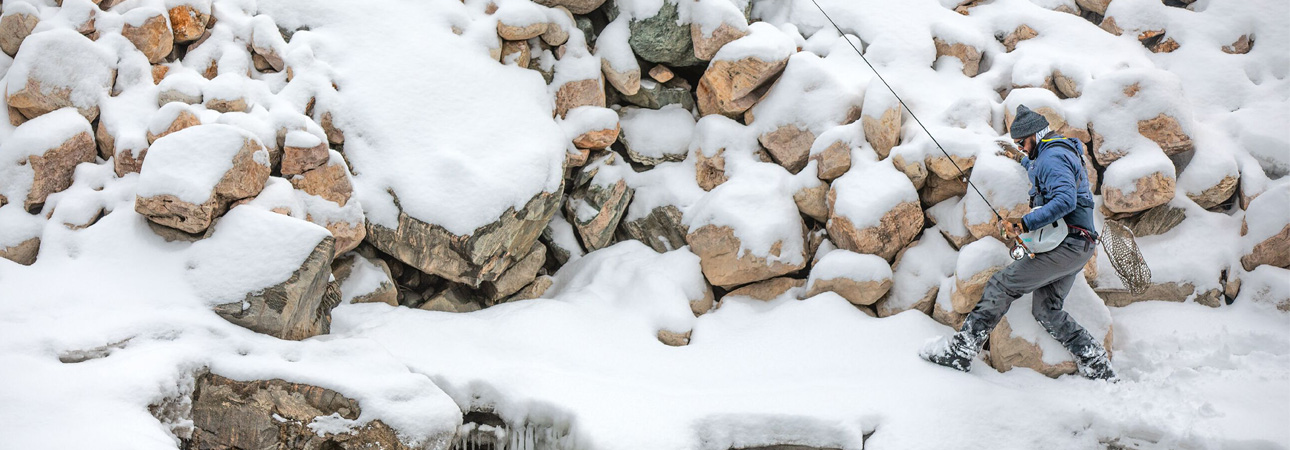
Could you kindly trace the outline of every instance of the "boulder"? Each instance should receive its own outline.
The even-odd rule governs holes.
[[[886,158],[894,147],[900,143],[900,132],[902,124],[902,109],[898,102],[876,111],[870,107],[870,101],[867,94],[861,119],[866,139],[880,158]],[[868,92],[872,93],[875,88],[871,88]]]
[[[311,133],[301,130],[287,132],[285,137],[281,162],[281,173],[285,176],[301,174],[320,167],[327,163],[329,159],[329,150],[326,141]]]
[[[88,121],[94,121],[99,113],[98,99],[107,97],[115,79],[116,57],[87,38],[71,30],[60,28],[30,35],[23,43],[7,73],[7,102],[11,112],[11,120],[22,118],[31,119],[65,107],[73,107]],[[47,58],[52,54],[58,54],[61,58]],[[18,117],[13,117],[13,112],[20,113]]]
[[[150,63],[157,63],[162,61],[171,53],[174,43],[174,38],[172,30],[167,20],[167,14],[159,9],[149,8],[136,8],[126,13],[123,17],[125,22],[120,33],[143,53]]]
[[[1024,23],[1005,36],[1003,43],[1007,52],[1011,52],[1014,51],[1018,43],[1038,36],[1037,31]]]
[[[1239,175],[1226,175],[1215,184],[1197,193],[1188,192],[1187,196],[1203,208],[1208,209],[1220,206],[1235,194],[1240,180]]]
[[[1245,271],[1252,271],[1261,265],[1267,265],[1284,268],[1290,268],[1290,207],[1290,188],[1283,186],[1266,191],[1250,202],[1242,224],[1242,233],[1243,255],[1240,262]]]
[[[139,177],[135,210],[154,223],[189,233],[201,233],[234,201],[255,196],[264,186],[269,174],[268,153],[253,135],[236,127],[220,124],[208,124],[188,128],[159,139],[150,148]]]
[[[1134,189],[1127,192],[1115,186],[1104,183],[1102,187],[1103,207],[1112,213],[1129,213],[1141,211],[1169,202],[1174,197],[1176,180],[1173,175],[1159,172],[1154,172],[1145,176],[1136,178],[1133,183]]]
[[[39,235],[22,241],[12,246],[6,247],[0,245],[0,258],[7,259],[19,264],[26,265],[31,265],[36,261],[38,254],[41,240]],[[0,205],[4,204],[0,201]]]
[[[522,288],[514,294],[503,301],[503,303],[541,298],[545,293],[554,283],[553,277],[544,275],[536,278],[530,283]]]
[[[18,2],[5,6],[3,16],[0,20],[0,50],[11,57],[16,55],[23,41],[28,37],[39,22],[39,13],[33,4]]]
[[[641,87],[641,71],[639,65],[623,72],[615,69],[608,59],[601,59],[601,65],[602,73],[607,81],[619,92],[627,96],[631,96],[637,94]]]
[[[93,130],[90,124],[73,108],[64,108],[36,118],[21,125],[6,139],[1,157],[29,167],[32,173],[31,184],[22,207],[29,212],[36,213],[40,211],[49,195],[71,187],[76,166],[81,163],[94,161],[97,151]]]
[[[677,332],[666,330],[659,330],[657,334],[657,339],[663,344],[674,347],[687,346],[690,340],[691,331],[681,332]]]
[[[959,59],[962,63],[962,72],[969,77],[974,77],[979,73],[982,54],[981,50],[968,44],[957,42],[952,43],[938,37],[934,39],[934,44],[936,51],[936,57],[949,56]]]
[[[529,251],[512,264],[497,280],[483,283],[481,290],[485,295],[485,304],[489,306],[502,302],[534,282],[539,271],[544,265],[547,252],[546,247],[539,242],[534,242]]]
[[[250,112],[252,104],[245,95],[246,91],[244,87],[246,79],[243,75],[232,73],[226,73],[214,78],[205,88],[203,92],[204,104],[207,109],[218,111],[222,113],[241,112]]]
[[[513,64],[519,67],[528,67],[531,62],[531,49],[528,41],[503,41],[500,56],[500,61],[505,64]]]
[[[829,218],[828,194],[831,186],[828,183],[820,182],[819,183],[803,187],[793,194],[793,199],[800,212],[821,223],[827,222]]]
[[[1005,372],[1017,367],[1029,368],[1051,378],[1056,378],[1062,375],[1071,375],[1076,373],[1077,367],[1073,359],[1069,359],[1053,364],[1045,361],[1044,350],[1038,345],[1026,339],[1013,336],[1013,329],[1006,316],[999,323],[990,335],[991,348],[988,363],[998,371]],[[1113,333],[1108,323],[1106,333],[1102,345],[1109,353],[1112,347]],[[1060,350],[1053,349],[1054,352],[1058,351],[1069,352],[1064,349]]]
[[[629,22],[630,36],[628,41],[634,53],[646,61],[677,67],[700,65],[703,61],[695,57],[689,24],[682,23],[677,4],[672,2],[663,2],[662,6],[654,16],[646,18],[634,18]],[[607,11],[611,21],[618,17],[617,5],[613,4]]]
[[[327,295],[334,251],[334,239],[319,227],[282,215],[248,206],[241,206],[233,210],[221,220],[210,237],[199,242],[188,265],[195,268],[188,276],[200,279],[194,281],[200,288],[217,283],[236,285],[242,288],[253,289],[239,297],[233,292],[218,298],[227,302],[214,305],[214,311],[228,321],[253,331],[289,340],[300,340],[330,332],[330,312],[340,301],[339,290]],[[259,276],[237,271],[254,270],[258,263],[240,262],[234,258],[256,258],[276,264],[287,264],[288,257],[279,252],[298,253],[311,242],[316,242],[285,280],[262,287],[242,286],[241,279],[231,279],[234,275]],[[288,238],[263,235],[265,229],[297,233]],[[227,273],[224,265],[247,265]],[[265,269],[279,271],[285,268],[275,265]]]
[[[934,205],[951,198],[964,196],[968,191],[968,184],[959,177],[953,177],[947,180],[936,175],[927,177],[924,187],[919,190],[919,194],[920,200],[923,205]]]
[[[653,166],[669,161],[682,161],[687,157],[691,138],[695,125],[693,114],[678,105],[669,105],[659,110],[629,107],[621,108],[620,113],[620,123],[623,129],[620,139],[630,159],[636,163]],[[659,133],[659,129],[667,129],[669,133]]]
[[[723,299],[730,297],[745,297],[765,301],[770,301],[783,295],[793,289],[802,287],[806,284],[806,280],[786,277],[779,277],[750,284],[749,284],[729,292]]]
[[[872,306],[889,291],[892,285],[892,271],[886,260],[874,255],[859,254],[843,250],[834,250],[825,254],[812,268],[803,298],[808,298],[826,292],[834,292],[856,305]]]
[[[817,170],[817,177],[821,180],[826,181],[830,181],[839,177],[848,171],[851,166],[851,150],[850,145],[845,141],[835,141],[823,150],[818,153],[811,154],[807,161],[817,161],[818,165]]]
[[[1003,269],[1013,262],[1006,246],[997,240],[991,239],[983,239],[972,242],[963,247],[958,256],[954,278],[954,287],[950,297],[951,302],[954,312],[961,314],[970,313],[981,299],[987,283],[994,274]]]
[[[590,106],[605,107],[606,101],[603,83],[603,76],[596,78],[570,81],[561,85],[558,89],[555,96],[555,115],[564,118],[569,110],[583,106]]]
[[[209,0],[199,0],[197,1],[188,1],[176,4],[168,9],[169,20],[175,44],[186,44],[197,40],[202,37],[211,19],[211,5]]]
[[[676,77],[672,70],[665,66],[660,64],[661,65],[656,65],[649,70],[648,75],[654,80],[659,83],[665,83]]]
[[[1185,209],[1168,203],[1149,209],[1130,220],[1129,226],[1135,237],[1141,237],[1164,234],[1171,230],[1178,225],[1187,217]]]
[[[691,90],[681,84],[679,80],[669,83],[660,83],[649,80],[641,80],[640,88],[635,94],[622,96],[622,100],[644,108],[655,109],[660,109],[668,105],[676,104],[687,110],[693,111],[696,106],[694,95]]]
[[[1185,132],[1177,119],[1163,113],[1151,119],[1138,121],[1139,133],[1157,143],[1169,156],[1194,149],[1190,136]]]
[[[1192,297],[1197,303],[1212,307],[1218,307],[1224,302],[1222,289],[1218,288],[1198,291],[1193,283],[1187,282],[1171,282],[1152,282],[1142,294],[1134,294],[1125,289],[1109,288],[1099,288],[1095,290],[1106,306],[1123,307],[1140,301],[1159,301],[1182,302]]]
[[[730,42],[746,36],[748,32],[723,21],[717,28],[708,33],[704,32],[701,25],[693,22],[690,26],[690,32],[695,58],[706,61],[711,61],[720,48]]]
[[[607,128],[595,130],[591,130],[581,134],[573,140],[575,147],[582,150],[603,150],[609,148],[613,143],[617,141],[621,131],[620,125],[613,128]]]
[[[1075,3],[1082,9],[1086,11],[1091,11],[1100,15],[1105,15],[1108,7],[1112,0],[1075,0]]]
[[[924,186],[928,177],[928,171],[924,160],[920,159],[909,160],[902,154],[897,153],[890,156],[894,167],[908,177],[915,187],[915,189],[922,189]]]
[[[514,258],[528,251],[556,212],[563,194],[562,187],[555,192],[539,192],[519,209],[511,208],[502,213],[496,221],[478,228],[471,234],[457,235],[438,225],[427,223],[412,217],[401,211],[394,226],[368,221],[366,239],[382,251],[421,271],[467,285],[478,286],[485,281],[494,281],[503,273]]]
[[[600,169],[599,165],[594,163],[580,172],[574,183],[574,188],[565,203],[565,211],[586,249],[592,251],[611,245],[614,233],[634,193],[623,179],[609,181],[596,179]],[[614,158],[612,154],[603,161],[607,164],[612,164]]]
[[[889,261],[921,231],[924,219],[915,190],[907,178],[888,163],[873,163],[863,168],[854,167],[850,172],[834,181],[827,198],[831,215],[827,224],[828,233],[833,242],[840,248],[859,253],[875,254]]]
[[[149,146],[160,138],[187,128],[200,125],[201,121],[192,109],[185,103],[174,102],[166,104],[156,113],[150,121],[146,135]],[[108,141],[114,140],[107,132],[101,121],[99,128],[102,136],[108,137],[100,141]],[[142,160],[141,154],[135,159]],[[105,142],[100,142],[101,146]]]
[[[497,26],[497,32],[500,37],[507,41],[525,41],[531,38],[538,37],[547,31],[548,23],[544,22],[526,23],[508,23],[504,20],[499,20]]]
[[[306,220],[322,226],[331,232],[336,241],[337,255],[352,250],[366,237],[367,232],[361,206],[356,204],[350,205],[353,190],[349,172],[341,154],[331,151],[324,165],[290,177],[289,180],[294,188],[309,195],[319,197],[322,201],[307,198],[304,202],[305,206]]]
[[[581,15],[588,14],[597,9],[606,1],[604,0],[535,0],[535,3],[550,7],[563,7],[574,14]]]
[[[811,147],[816,137],[811,131],[803,129],[795,124],[787,124],[779,127],[774,130],[759,136],[758,140],[768,151],[774,160],[790,172],[796,174],[806,165]]]
[[[672,205],[665,205],[653,209],[646,216],[633,220],[625,220],[621,222],[619,231],[621,235],[620,240],[631,239],[640,241],[656,251],[662,253],[675,250],[685,245],[688,229],[683,220],[683,215],[679,208]]]
[[[801,255],[801,262],[795,265],[778,260],[790,255],[783,255],[783,242],[777,242],[770,247],[769,255],[771,259],[748,252],[741,251],[743,245],[731,227],[708,224],[702,226],[688,233],[686,240],[692,251],[700,257],[702,270],[709,283],[727,288],[768,279],[797,271],[805,267],[806,261],[804,251]]]
[[[701,189],[705,191],[710,191],[728,180],[725,170],[725,158],[724,156],[725,148],[717,149],[711,157],[705,152],[701,150],[695,152],[696,158],[696,180]]]
[[[353,303],[383,303],[393,306],[398,306],[397,295],[397,289],[388,265],[382,258],[370,257],[359,253],[349,252],[337,258],[332,265],[332,274],[340,288],[342,302],[347,301]]]
[[[713,61],[700,79],[697,93],[699,110],[702,115],[719,114],[736,119],[755,104],[762,94],[762,88],[781,73],[787,65],[788,59],[765,61],[759,58],[751,56],[736,60],[721,60]]]
[[[209,373],[198,376],[191,402],[192,432],[185,445],[195,450],[287,448],[349,450],[376,448],[391,450],[411,450],[415,448],[401,441],[396,431],[377,418],[343,433],[321,432],[317,420],[327,419],[357,421],[362,413],[358,402],[329,389],[277,380],[238,381]]]

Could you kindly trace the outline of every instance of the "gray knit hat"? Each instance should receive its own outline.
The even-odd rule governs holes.
[[[1049,123],[1043,116],[1032,111],[1024,105],[1019,105],[1016,110],[1015,118],[1011,126],[1010,134],[1014,140],[1024,138],[1032,135],[1048,127]]]

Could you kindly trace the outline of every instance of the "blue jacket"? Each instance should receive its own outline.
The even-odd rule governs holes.
[[[1022,164],[1027,170],[1032,187],[1029,192],[1032,211],[1022,218],[1026,229],[1033,230],[1048,225],[1063,217],[1068,226],[1079,227],[1096,234],[1093,215],[1094,204],[1087,173],[1082,161],[1083,145],[1079,140],[1050,133],[1038,143],[1037,157],[1033,161],[1023,157]]]

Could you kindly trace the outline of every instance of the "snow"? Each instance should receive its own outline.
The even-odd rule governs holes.
[[[628,41],[630,34],[629,24],[630,18],[624,15],[609,23],[597,37],[596,42],[595,54],[610,64],[613,69],[621,73],[626,73],[632,70],[640,70],[639,64],[636,60],[635,56],[630,47]]]
[[[1256,245],[1279,233],[1288,226],[1290,226],[1290,184],[1282,184],[1276,188],[1270,189],[1251,201],[1244,219],[1248,229],[1242,238],[1245,243],[1245,248],[1247,252]]]
[[[240,128],[222,124],[208,124],[188,128],[166,136],[154,142],[143,165],[139,181],[138,192],[139,197],[151,197],[161,195],[172,195],[183,201],[194,204],[201,204],[209,200],[216,186],[229,170],[233,169],[233,158],[249,141],[258,142],[255,137]],[[266,150],[257,150],[257,159],[267,166],[268,158]]]
[[[696,230],[706,225],[731,228],[741,244],[740,256],[748,252],[755,256],[766,258],[768,262],[779,262],[791,265],[801,264],[804,250],[803,226],[797,207],[791,196],[791,192],[797,192],[786,179],[787,172],[777,165],[766,163],[759,163],[742,168],[740,172],[702,197],[685,215],[684,219],[690,230]],[[778,256],[770,254],[773,245],[782,244]]]
[[[240,300],[249,292],[259,291],[287,281],[293,272],[301,268],[305,260],[319,243],[331,234],[325,229],[303,221],[257,208],[239,206],[232,209],[214,225],[214,231],[210,237],[196,242],[188,251],[186,279],[213,304],[217,304]]]
[[[1008,247],[998,240],[991,238],[983,238],[963,246],[959,253],[954,271],[961,281],[992,267],[996,268],[1006,266],[1014,262],[1009,255]]]
[[[323,144],[324,140],[315,134],[302,130],[295,130],[287,133],[285,137],[285,146],[297,148],[312,148]]]
[[[81,133],[93,134],[90,123],[78,114],[75,108],[64,108],[46,114],[26,122],[16,128],[4,142],[0,150],[6,163],[24,163],[29,156],[41,156]]]
[[[620,111],[622,131],[621,139],[629,141],[631,151],[648,158],[660,159],[685,154],[695,126],[695,120],[691,112],[676,104],[671,104],[656,110],[644,108],[626,107]]]

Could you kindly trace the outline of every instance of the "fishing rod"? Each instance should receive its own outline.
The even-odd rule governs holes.
[[[953,158],[939,143],[934,136],[895,91],[894,89],[868,60],[855,44],[846,38],[846,34],[816,0],[810,0],[832,25],[839,34],[862,59],[865,63],[896,98],[904,110],[908,112],[910,115],[929,137],[935,145],[947,158],[960,174],[961,179],[967,183],[980,197],[1001,222],[1004,218],[975,185]],[[1016,242],[1032,259],[1035,255],[1018,236]]]

